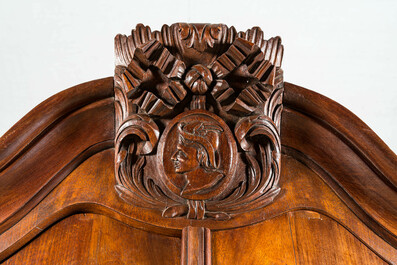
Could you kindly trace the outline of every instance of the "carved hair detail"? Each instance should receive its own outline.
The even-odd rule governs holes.
[[[183,145],[190,145],[195,146],[198,151],[198,160],[203,167],[208,170],[213,170],[219,168],[219,158],[217,158],[217,150],[219,146],[219,134],[223,132],[223,130],[220,126],[213,124],[205,124],[202,122],[193,122],[188,124],[182,123],[179,124],[178,129],[180,137],[179,140]]]

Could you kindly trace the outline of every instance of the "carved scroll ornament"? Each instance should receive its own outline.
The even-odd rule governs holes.
[[[115,39],[116,65],[115,74],[116,124],[115,154],[116,192],[127,202],[139,207],[155,209],[164,217],[171,218],[183,217],[191,219],[206,219],[226,220],[237,214],[263,207],[272,202],[279,192],[280,160],[280,121],[282,108],[283,78],[281,67],[283,48],[279,37],[263,40],[263,32],[257,26],[243,33],[221,24],[188,24],[178,23],[170,26],[164,25],[161,30],[152,32],[150,28],[139,24],[130,36],[118,35]]]

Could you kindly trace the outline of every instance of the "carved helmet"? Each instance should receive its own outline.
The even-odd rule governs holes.
[[[183,123],[179,124],[178,128],[179,134],[179,140],[183,145],[188,146],[192,146],[196,148],[198,152],[197,158],[201,165],[206,169],[211,169],[213,170],[219,168],[219,156],[217,151],[219,146],[219,140],[220,134],[224,131],[221,127],[215,124],[210,124],[199,121],[195,121],[187,124]]]

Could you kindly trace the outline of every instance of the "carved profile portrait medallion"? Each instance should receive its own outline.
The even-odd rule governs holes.
[[[221,193],[229,183],[234,174],[236,167],[236,146],[232,133],[224,121],[212,113],[202,110],[193,110],[181,114],[173,119],[164,132],[159,144],[158,155],[158,162],[159,170],[163,175],[162,179],[164,183],[169,189],[183,198],[195,200],[202,200],[209,199]]]
[[[265,41],[263,31],[256,26],[242,33],[222,24],[195,24],[177,23],[170,26],[164,25],[160,31],[153,31],[147,26],[139,24],[129,36],[119,35],[115,37],[116,66],[114,79],[116,124],[115,151],[115,190],[123,200],[135,206],[157,210],[162,217],[173,218],[228,220],[235,215],[267,206],[279,193],[280,161],[281,155],[280,126],[284,85],[281,64],[284,49],[278,36]]]

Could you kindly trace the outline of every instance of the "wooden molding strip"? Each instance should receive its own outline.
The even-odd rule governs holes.
[[[113,97],[113,78],[109,77],[80,84],[60,92],[44,101],[28,113],[5,133],[0,139],[0,172],[4,170],[7,166],[23,154],[26,149],[41,137],[58,122],[71,113],[85,106],[97,101],[111,97]]]
[[[34,109],[19,122],[10,129],[0,140],[2,148],[0,154],[2,169],[0,173],[0,233],[6,230],[19,220],[38,203],[75,168],[83,161],[97,152],[113,146],[114,132],[114,107],[112,78],[106,78],[76,86],[62,92],[48,99]]]
[[[211,265],[211,233],[210,229],[202,227],[196,227],[186,226],[182,231],[182,239],[181,262],[182,265]]]
[[[293,84],[285,82],[284,104],[286,107],[297,111],[315,119],[332,130],[339,138],[347,143],[378,175],[388,185],[397,191],[397,156],[363,121],[346,108],[334,101],[322,95],[315,92]]]
[[[374,132],[352,113],[337,103],[321,95],[298,86],[286,83],[284,108],[281,133],[282,142],[283,146],[296,150],[316,163],[330,178],[327,182],[340,197],[351,202],[349,207],[356,205],[350,209],[388,242],[397,248],[397,203],[396,174],[397,157]]]
[[[393,246],[397,246],[397,237],[378,222],[365,211],[349,194],[335,179],[333,176],[332,176],[314,161],[312,160],[304,154],[297,150],[289,147],[283,147],[283,153],[292,157],[305,165],[310,168],[318,174],[324,181],[338,196],[355,214],[358,218],[380,237],[384,240],[389,244]]]

